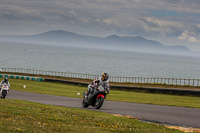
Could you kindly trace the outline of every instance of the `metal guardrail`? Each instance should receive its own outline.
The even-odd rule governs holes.
[[[110,76],[109,79],[110,82],[128,83],[140,83],[153,84],[157,84],[174,85],[192,86],[200,86],[200,79],[189,79],[171,78],[156,78],[138,77],[124,77],[114,76]],[[17,73],[32,74],[43,75],[56,76],[73,78],[90,79],[92,80],[100,76],[100,75],[85,74],[79,73],[61,72],[52,71],[40,70],[31,69],[15,68],[1,68],[0,70],[3,72],[12,72]]]

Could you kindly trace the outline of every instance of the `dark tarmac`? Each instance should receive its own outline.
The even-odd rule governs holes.
[[[141,119],[145,121],[155,122],[157,123],[173,125],[187,127],[200,128],[200,109],[198,108],[175,107],[171,106],[165,106],[155,105],[145,104],[131,103],[121,102],[109,101],[105,101],[102,107],[98,110],[90,106],[87,109],[95,111],[99,111],[113,114],[117,114],[135,117]],[[85,108],[82,107],[82,99],[80,98],[75,98],[60,96],[41,94],[26,92],[22,91],[10,90],[6,98],[7,99],[17,99],[35,102],[46,104],[62,106],[85,109]]]

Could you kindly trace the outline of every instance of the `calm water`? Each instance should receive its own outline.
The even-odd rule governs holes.
[[[45,70],[65,72],[69,72],[91,74],[100,74],[103,72],[107,72],[113,76],[147,77],[164,78],[183,78],[200,79],[200,57],[194,57],[178,56],[170,55],[152,54],[131,52],[117,51],[94,49],[78,48],[68,47],[55,46],[41,45],[30,44],[10,43],[0,42],[0,68],[21,68],[32,69]]]

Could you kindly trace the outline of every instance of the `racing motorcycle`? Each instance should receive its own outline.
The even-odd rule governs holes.
[[[8,84],[4,83],[3,83],[1,87],[0,94],[1,98],[5,99],[5,97],[6,97],[9,90],[9,88]]]
[[[104,87],[100,85],[101,86],[95,87],[94,87],[93,91],[87,96],[85,92],[83,92],[83,100],[82,105],[85,109],[86,108],[90,105],[96,108],[96,109],[100,109],[103,104],[105,99],[106,99],[106,96],[109,92],[109,90],[107,86]]]

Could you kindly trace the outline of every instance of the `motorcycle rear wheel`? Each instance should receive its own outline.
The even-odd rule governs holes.
[[[100,109],[103,104],[104,100],[104,98],[102,97],[100,97],[96,99],[95,107],[96,109]]]

